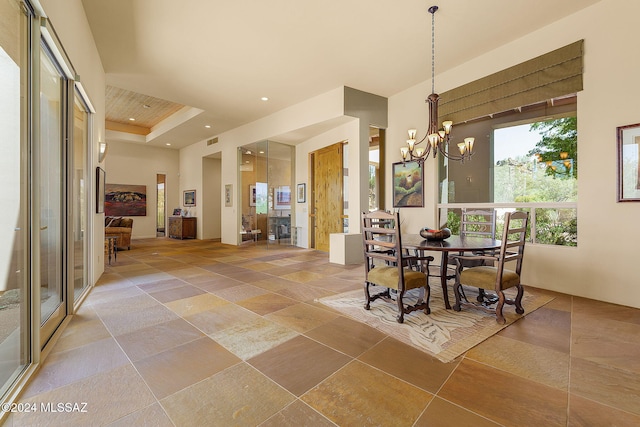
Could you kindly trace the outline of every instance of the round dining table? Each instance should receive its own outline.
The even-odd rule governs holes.
[[[470,252],[495,250],[501,248],[501,240],[488,238],[453,235],[446,239],[442,240],[427,240],[418,234],[402,234],[401,239],[401,246],[403,249],[416,250],[422,254],[426,251],[434,251],[441,252],[440,278],[446,310],[451,308],[448,295],[447,284],[447,269],[449,258],[449,252],[455,252],[459,253]]]

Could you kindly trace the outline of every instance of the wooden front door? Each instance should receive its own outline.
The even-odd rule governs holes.
[[[343,233],[343,143],[338,143],[311,153],[312,177],[313,181],[312,210],[310,217],[313,237],[312,247],[322,251],[329,252],[329,234],[334,233]]]

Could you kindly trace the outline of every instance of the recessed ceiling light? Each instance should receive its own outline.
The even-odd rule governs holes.
[[[203,127],[207,128],[211,128],[211,125],[206,125]]]
[[[250,155],[252,154],[251,150],[247,150],[245,154]]]
[[[262,154],[266,153],[262,150],[258,152],[261,154]]]
[[[135,121],[135,118],[129,118],[129,121]]]
[[[270,99],[267,97],[262,97],[261,100],[263,101],[267,101]]]
[[[171,146],[171,143],[166,143],[166,146]]]
[[[151,108],[151,106],[147,104],[143,104],[143,108],[147,109]]]

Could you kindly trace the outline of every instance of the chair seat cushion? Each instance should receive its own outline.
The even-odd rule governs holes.
[[[492,266],[479,266],[477,267],[469,268],[462,271],[460,275],[460,282],[461,284],[484,289],[494,289],[496,285],[497,273],[497,268]],[[502,278],[501,289],[505,289],[516,286],[521,282],[518,274],[511,270],[504,269]]]
[[[371,283],[389,288],[398,290],[399,278],[398,267],[393,267],[377,266],[369,272],[367,281]],[[427,283],[425,274],[421,272],[412,270],[405,268],[404,272],[405,290],[413,289],[426,286]]]

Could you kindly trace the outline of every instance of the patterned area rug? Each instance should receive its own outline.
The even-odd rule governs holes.
[[[515,314],[515,306],[505,304],[503,311],[506,321],[505,325],[498,324],[495,319],[495,315],[470,307],[465,307],[459,312],[445,309],[440,282],[431,284],[430,315],[426,315],[423,311],[416,311],[405,315],[403,325],[396,322],[397,308],[395,302],[390,303],[380,299],[373,302],[369,311],[364,309],[364,290],[358,290],[320,299],[319,302],[335,309],[347,316],[380,330],[395,338],[430,354],[444,362],[450,362],[460,355],[511,324],[522,317],[550,302],[554,298],[546,295],[531,295],[526,290],[523,299],[524,315]],[[404,301],[411,304],[415,304],[418,296],[417,289],[406,293]],[[475,301],[477,293],[464,288],[469,301]],[[450,286],[449,296],[452,306],[455,299]],[[372,294],[380,292],[381,288],[372,287]],[[504,292],[510,297],[516,294]]]

